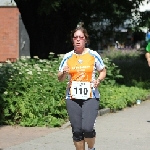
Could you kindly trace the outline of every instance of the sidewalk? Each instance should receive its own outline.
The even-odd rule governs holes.
[[[125,110],[100,116],[97,118],[96,125],[97,137],[95,146],[96,150],[150,150],[150,100],[148,100],[143,102],[139,105],[131,108],[126,108]],[[37,138],[21,144],[4,149],[5,150],[75,150],[72,140],[71,128],[69,126],[68,128],[59,130],[55,132],[53,132],[45,136]]]

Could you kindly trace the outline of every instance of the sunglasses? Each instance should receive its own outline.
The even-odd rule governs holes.
[[[85,39],[84,35],[83,37],[79,36],[74,36],[73,39],[76,40],[79,38],[81,40]]]

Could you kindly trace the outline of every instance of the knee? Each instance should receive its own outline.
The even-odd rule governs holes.
[[[93,130],[90,132],[85,131],[84,133],[84,137],[87,138],[93,138],[97,135],[96,134],[95,130]]]
[[[84,140],[83,132],[73,132],[73,140],[77,142]]]

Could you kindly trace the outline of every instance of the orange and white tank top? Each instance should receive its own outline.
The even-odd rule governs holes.
[[[59,71],[62,72],[63,72],[64,65],[69,67],[69,73],[68,78],[69,80],[66,93],[66,99],[82,99],[95,98],[99,98],[100,96],[98,89],[93,87],[92,81],[95,80],[95,75],[96,71],[98,71],[102,70],[105,66],[102,59],[101,60],[101,56],[95,51],[88,49],[86,53],[82,54],[78,54],[74,53],[74,50],[66,54],[65,55],[59,67]]]

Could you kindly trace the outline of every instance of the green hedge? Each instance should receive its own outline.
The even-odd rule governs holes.
[[[145,89],[137,88],[139,87],[127,87],[123,85],[121,86],[112,86],[114,87],[107,85],[102,85],[100,88],[101,93],[101,97],[100,108],[110,108],[112,110],[120,110],[126,108],[128,105],[128,107],[132,106],[137,102],[135,101],[140,100],[142,101],[146,100],[149,93],[149,91]]]
[[[66,109],[65,98],[66,82],[58,82],[57,77],[58,68],[60,63],[61,59],[54,59],[53,60],[51,56],[49,60],[42,60],[37,58],[33,59],[27,58],[23,58],[12,64],[9,62],[5,64],[1,64],[0,69],[0,124],[5,124],[12,125],[17,124],[23,126],[46,126],[55,127],[60,126],[68,120],[68,117]],[[120,86],[116,84],[116,79],[123,78],[120,74],[120,69],[107,58],[103,58],[107,68],[107,75],[106,79],[102,84],[100,88],[101,94],[101,100],[100,107],[104,108],[108,107],[112,109],[121,109],[127,106],[129,106],[135,103],[136,99],[140,99],[147,96],[147,91],[139,88],[133,87],[129,88],[124,86]]]

